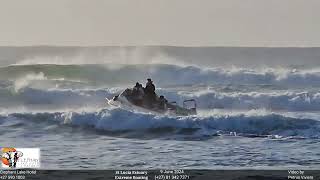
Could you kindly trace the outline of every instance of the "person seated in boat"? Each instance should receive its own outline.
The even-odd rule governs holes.
[[[136,92],[137,94],[140,84],[139,82],[136,82],[135,86],[133,88],[133,93]]]
[[[162,110],[166,110],[167,108],[167,102],[168,104],[167,98],[166,100],[162,94],[159,98],[158,103],[158,108]]]
[[[138,101],[138,105],[142,106],[143,104],[143,100],[145,95],[143,86],[141,85],[143,84],[139,84],[138,89],[138,98],[137,96]]]
[[[143,104],[144,92],[142,85],[143,84],[141,84],[138,82],[137,82],[132,91],[132,93],[133,103],[140,106]]]
[[[155,84],[154,86],[153,82],[149,77],[147,80],[146,87],[144,88],[145,98],[145,105],[150,108],[152,108],[154,103],[156,102]]]

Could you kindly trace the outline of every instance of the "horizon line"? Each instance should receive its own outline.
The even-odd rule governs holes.
[[[34,45],[0,45],[0,48],[7,47],[17,48],[32,47],[63,47],[70,48],[74,47],[81,48],[88,48],[107,47],[116,47],[120,48],[139,47],[167,47],[186,48],[320,48],[320,46],[198,46],[178,45],[58,45],[40,44],[36,44]]]

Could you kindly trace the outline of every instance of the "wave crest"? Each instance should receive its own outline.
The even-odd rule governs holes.
[[[204,117],[193,116],[183,117],[157,116],[150,114],[138,113],[116,108],[117,109],[106,109],[96,112],[79,112],[57,113],[20,113],[10,114],[9,116],[27,120],[33,120],[54,121],[58,123],[67,124],[78,126],[92,127],[98,130],[103,130],[112,132],[123,131],[145,132],[149,130],[162,128],[165,129],[172,129],[176,130],[175,133],[180,133],[186,129],[193,130],[191,134],[196,135],[200,134],[205,136],[220,133],[227,134],[231,133],[245,136],[250,135],[263,136],[274,135],[286,137],[294,136],[298,137],[315,138],[320,138],[320,122],[312,119],[299,119],[275,114],[253,115],[244,114],[232,115],[216,115]]]
[[[274,68],[253,70],[233,67],[232,69],[217,68],[206,69],[198,67],[192,66],[183,67],[174,65],[153,64],[145,65],[118,65],[116,69],[114,64],[105,64],[103,65],[23,65],[2,67],[0,73],[0,78],[11,79],[18,78],[30,73],[31,72],[37,74],[41,72],[49,79],[53,79],[62,78],[68,80],[74,80],[81,81],[97,85],[98,84],[102,85],[131,84],[139,80],[144,80],[148,77],[152,77],[157,84],[161,86],[175,85],[198,84],[268,84],[282,86],[299,86],[297,87],[313,86],[318,87],[320,84],[320,70],[318,69],[303,70],[293,69],[278,69]]]

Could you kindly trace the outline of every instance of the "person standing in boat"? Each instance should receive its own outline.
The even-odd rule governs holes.
[[[152,80],[149,77],[147,80],[146,86],[144,90],[145,90],[145,98],[147,106],[152,107],[156,100],[155,85],[154,85]]]
[[[152,80],[149,78],[148,77],[146,85],[145,90],[147,94],[155,94],[155,85],[154,85]]]

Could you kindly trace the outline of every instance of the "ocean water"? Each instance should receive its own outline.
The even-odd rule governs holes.
[[[1,146],[23,147],[41,147],[41,167],[47,169],[74,169],[83,168],[102,169],[181,168],[204,169],[277,169],[298,168],[319,169],[320,165],[320,90],[320,68],[292,68],[288,67],[259,69],[183,66],[168,64],[134,64],[129,65],[111,64],[84,64],[80,65],[46,64],[14,64],[0,67],[0,126]],[[194,98],[198,104],[198,115],[184,117],[151,114],[108,106],[105,98],[111,98],[126,88],[134,85],[136,81],[143,83],[148,76],[152,78],[157,87],[157,93],[164,95],[169,101],[176,101],[181,104],[184,99]]]

